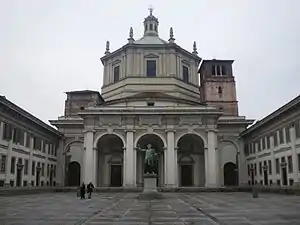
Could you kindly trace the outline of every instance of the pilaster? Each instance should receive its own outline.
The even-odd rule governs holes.
[[[94,179],[95,175],[94,158],[93,140],[94,138],[94,130],[87,130],[85,131],[84,144],[85,148],[84,167],[85,168],[84,171],[85,174],[84,179],[85,184],[92,182],[94,183],[95,181]]]
[[[126,187],[135,187],[136,185],[136,152],[134,148],[134,132],[131,130],[127,130],[126,133],[126,150],[124,151],[124,155],[123,159],[124,159],[123,163],[124,171],[124,179],[123,186]]]
[[[176,171],[177,165],[177,161],[175,161],[175,138],[174,131],[172,130],[168,130],[167,133],[167,151],[165,151],[166,154],[165,159],[166,167],[165,176],[166,184],[165,182],[166,187],[176,187],[175,178],[175,177],[177,174],[177,169]]]
[[[10,187],[11,171],[11,166],[12,150],[12,140],[9,140],[8,144],[7,155],[7,159],[5,171],[5,179],[4,186],[8,187],[9,185]]]
[[[217,158],[216,143],[216,131],[211,129],[207,131],[208,143],[208,147],[206,152],[207,154],[207,159],[206,157],[204,158],[208,161],[205,162],[207,171],[206,174],[206,186],[209,187],[217,187],[219,186],[218,177],[218,167],[217,162],[218,156]]]
[[[298,169],[297,164],[298,166],[298,158],[296,150],[296,133],[295,128],[293,125],[290,130],[291,132],[290,131],[292,154],[293,171],[294,184],[299,184]],[[275,164],[274,162],[273,164]]]
[[[4,138],[3,137],[4,127],[4,123],[0,121],[0,139]]]

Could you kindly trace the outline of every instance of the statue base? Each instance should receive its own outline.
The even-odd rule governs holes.
[[[143,191],[139,196],[138,198],[141,199],[146,200],[161,199],[163,198],[161,193],[158,192],[157,187],[157,177],[159,177],[155,174],[144,174],[144,187]]]

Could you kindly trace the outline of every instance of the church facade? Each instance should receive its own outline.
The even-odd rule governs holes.
[[[175,41],[172,27],[168,41],[164,40],[159,36],[159,21],[151,12],[144,20],[144,35],[140,38],[135,40],[132,27],[129,31],[128,43],[114,51],[110,51],[110,43],[107,41],[105,54],[101,59],[104,68],[103,75],[103,84],[101,92],[87,90],[67,92],[64,115],[55,120],[49,121],[64,135],[63,144],[63,152],[59,160],[62,164],[60,175],[60,182],[66,186],[73,186],[78,185],[82,182],[92,182],[99,187],[142,187],[144,170],[144,150],[149,143],[158,154],[158,163],[157,170],[158,176],[157,185],[163,187],[219,187],[225,185],[233,185],[247,183],[248,179],[242,142],[239,138],[239,134],[247,128],[253,121],[239,115],[235,83],[232,67],[233,60],[203,60],[199,57],[195,41],[191,52],[180,47]]]

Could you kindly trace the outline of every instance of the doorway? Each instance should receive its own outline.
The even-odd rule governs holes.
[[[40,170],[37,170],[36,173],[36,186],[39,186],[40,184]]]
[[[72,161],[74,162],[69,163],[68,168],[68,186],[78,186],[76,187],[80,186],[80,169],[81,171],[80,164],[78,162]]]
[[[22,169],[21,168],[17,168],[16,181],[16,186],[19,187],[21,186],[22,180]]]
[[[111,187],[121,187],[122,185],[122,165],[110,165],[111,177],[110,177],[111,182],[109,183],[111,183]]]
[[[224,185],[227,186],[237,186],[238,184],[238,173],[236,165],[233,163],[229,162],[224,165]]]
[[[193,165],[181,165],[181,186],[184,187],[189,187],[193,186]]]
[[[282,183],[285,187],[286,186],[288,185],[287,172],[287,167],[283,167],[282,170]]]
[[[268,186],[268,170],[266,169],[264,169],[264,185],[267,186]]]

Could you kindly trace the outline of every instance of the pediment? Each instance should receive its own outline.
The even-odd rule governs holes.
[[[151,53],[149,54],[147,54],[143,57],[146,58],[159,58],[159,56],[155,54]]]
[[[115,60],[112,62],[112,66],[113,65],[121,63],[121,60],[119,59]]]
[[[186,60],[183,59],[182,62],[183,64],[190,65],[190,62]]]

